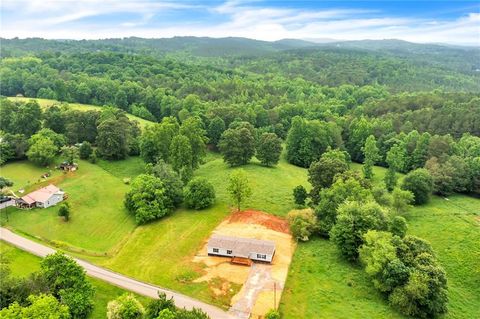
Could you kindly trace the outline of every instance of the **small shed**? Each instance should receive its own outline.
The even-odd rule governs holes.
[[[76,171],[78,169],[78,165],[77,163],[73,163],[63,162],[59,165],[59,169],[66,171]]]
[[[267,240],[262,240],[247,238],[243,238],[217,235],[213,235],[208,242],[207,246],[208,254],[235,258],[241,258],[271,263],[275,252],[275,242]]]

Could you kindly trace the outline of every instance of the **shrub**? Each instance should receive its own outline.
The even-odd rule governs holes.
[[[123,294],[123,295],[114,300],[110,301],[107,306],[107,319],[138,319],[142,318],[145,312],[144,308],[140,302],[132,295],[128,294]]]
[[[308,194],[304,186],[300,185],[298,185],[293,189],[293,193],[294,201],[296,205],[304,206],[305,204],[305,202],[308,196]]]
[[[429,201],[430,195],[433,190],[433,180],[430,174],[426,169],[416,169],[416,170],[409,172],[405,177],[401,188],[405,190],[411,191],[414,195],[414,203],[417,205],[423,204]]]
[[[277,310],[273,309],[272,309],[268,311],[265,316],[265,319],[280,319],[280,314]]]
[[[169,197],[165,186],[161,179],[151,175],[141,174],[132,181],[130,191],[126,193],[124,202],[126,207],[135,217],[137,223],[142,224],[162,217],[168,214],[173,210],[174,206],[172,198]]]
[[[79,148],[79,154],[80,158],[85,160],[89,158],[93,152],[93,150],[91,144],[87,141],[83,141],[85,142],[82,142]]]
[[[311,209],[305,209],[301,210],[293,210],[288,213],[287,218],[289,222],[292,234],[296,240],[304,241],[308,241],[311,235],[316,231],[317,219],[313,210]]]
[[[92,152],[88,159],[90,163],[95,164],[97,161],[97,156],[95,152]]]
[[[63,203],[59,208],[58,212],[58,216],[63,217],[64,220],[67,221],[69,220],[70,216],[70,207],[68,203]]]
[[[403,238],[406,234],[408,227],[407,223],[404,217],[400,216],[395,216],[392,220],[390,227],[390,231],[391,233],[400,237]]]
[[[192,208],[197,210],[205,208],[211,206],[215,201],[215,191],[213,186],[206,178],[197,177],[190,181],[187,185],[184,194],[184,200],[187,207]]]
[[[388,226],[387,214],[384,208],[374,201],[367,202],[359,201],[348,201],[338,206],[338,214],[337,221],[330,232],[331,239],[336,244],[343,256],[353,262],[357,259],[360,247],[363,243],[365,234],[370,230],[386,230]]]

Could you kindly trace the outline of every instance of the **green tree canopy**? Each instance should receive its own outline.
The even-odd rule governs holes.
[[[252,192],[247,176],[244,170],[239,169],[230,174],[229,179],[229,183],[227,187],[227,190],[235,204],[238,211],[240,211],[242,202],[243,204],[247,198],[251,196]]]
[[[193,179],[187,184],[184,195],[185,201],[186,206],[197,210],[206,208],[212,205],[215,201],[215,191],[213,186],[206,178],[198,177]]]
[[[39,137],[41,138],[36,138],[34,143],[30,147],[27,152],[27,156],[29,160],[38,165],[44,166],[52,163],[58,151],[58,147],[49,138],[43,137]]]
[[[170,198],[165,186],[161,179],[151,175],[141,174],[134,179],[131,184],[131,189],[126,193],[124,202],[126,207],[135,217],[135,219],[138,224],[142,224],[162,217],[172,212],[174,205],[172,198]]]
[[[282,150],[281,139],[277,137],[276,133],[263,133],[260,137],[257,146],[256,156],[264,166],[272,166],[277,164],[280,158]]]
[[[412,171],[406,175],[403,181],[401,188],[409,191],[413,193],[414,197],[414,202],[417,206],[426,203],[428,201],[433,190],[433,180],[429,172],[425,169],[417,169]]]
[[[363,173],[366,179],[373,179],[373,173],[372,169],[375,164],[381,159],[378,148],[376,144],[376,140],[374,136],[370,135],[366,140],[363,148],[362,149],[364,157]]]
[[[337,221],[330,231],[330,237],[337,246],[344,257],[351,261],[355,261],[358,257],[359,249],[363,243],[363,236],[370,230],[388,230],[388,219],[387,212],[380,205],[373,201],[364,202],[360,201],[350,201],[342,204],[338,207],[337,216]]]
[[[244,127],[236,129],[232,128],[227,129],[222,135],[219,143],[219,147],[221,152],[223,156],[224,161],[231,166],[236,166],[243,165],[248,163],[255,153],[255,141],[254,137],[252,133],[249,129]]]

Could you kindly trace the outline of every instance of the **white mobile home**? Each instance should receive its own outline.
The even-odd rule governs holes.
[[[211,255],[230,257],[244,258],[252,260],[267,262],[271,263],[275,252],[275,244],[273,241],[234,237],[217,235],[213,235],[210,239],[207,246],[208,254]]]

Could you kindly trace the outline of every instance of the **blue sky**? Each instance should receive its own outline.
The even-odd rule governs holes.
[[[367,39],[401,39],[414,42],[427,43],[443,43],[473,45],[480,45],[480,1],[284,1],[263,1],[259,0],[247,1],[224,1],[101,0],[2,0],[1,5],[1,26],[0,35],[7,38],[18,37],[30,37],[84,39],[115,38],[133,36],[152,38],[180,36],[204,36],[217,37],[238,36],[271,41],[285,38],[354,40]]]

